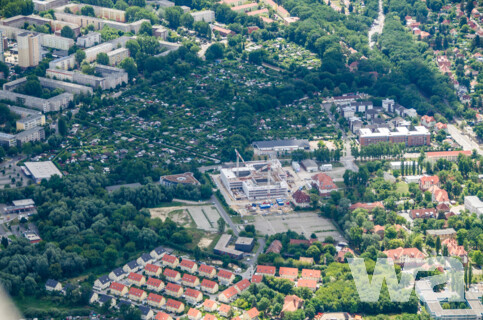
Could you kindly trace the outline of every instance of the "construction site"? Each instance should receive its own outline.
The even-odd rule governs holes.
[[[239,153],[236,150],[237,159],[235,164],[229,164],[225,167],[221,169],[220,176],[221,181],[234,200],[251,200],[282,199],[286,198],[289,190],[287,181],[287,176],[279,160],[275,159],[260,161],[253,161],[245,162]]]

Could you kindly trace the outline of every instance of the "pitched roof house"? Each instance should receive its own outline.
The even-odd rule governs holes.
[[[177,267],[179,263],[179,259],[175,256],[174,256],[166,254],[161,258],[162,265],[168,266],[172,268],[176,268]]]
[[[178,313],[182,313],[184,310],[184,304],[181,302],[176,300],[170,299],[168,299],[166,303],[166,310],[170,312]]]
[[[216,275],[216,270],[214,267],[203,264],[201,264],[198,269],[198,274],[203,277],[205,277],[211,279],[215,277]]]
[[[282,278],[287,279],[291,279],[293,280],[297,279],[298,275],[298,270],[297,268],[281,267],[279,269],[279,276]]]
[[[337,190],[337,187],[333,181],[331,177],[324,173],[319,173],[313,176],[312,177],[312,183],[318,190],[320,195],[324,196],[328,196],[329,195],[331,191]]]
[[[199,302],[203,299],[203,294],[199,291],[191,288],[187,288],[184,295],[187,302],[192,303],[190,304],[195,304]]]
[[[183,288],[179,285],[172,283],[168,283],[165,288],[165,292],[169,295],[177,298],[181,297],[183,294]]]
[[[419,249],[415,248],[404,248],[400,247],[396,249],[386,250],[382,252],[389,258],[393,259],[394,263],[402,265],[406,263],[417,264],[421,263],[425,259],[425,255]]]
[[[178,271],[166,268],[163,273],[163,274],[166,278],[168,281],[175,282],[179,281],[181,279],[181,275]]]
[[[320,270],[306,269],[302,269],[301,277],[302,279],[306,279],[320,281],[321,276],[321,272]]]
[[[164,282],[158,279],[150,277],[147,281],[146,283],[147,287],[149,290],[158,292],[162,290],[165,286]]]
[[[190,287],[195,287],[199,285],[200,283],[200,281],[198,277],[185,273],[182,278],[181,281],[183,285]]]
[[[269,266],[259,265],[257,267],[256,273],[260,275],[273,276],[275,276],[276,270],[277,269],[273,266]]]
[[[198,320],[202,318],[202,313],[198,309],[190,308],[187,314],[189,320]]]
[[[185,259],[183,259],[180,263],[179,265],[180,269],[187,272],[192,273],[196,272],[198,268],[197,264],[193,261]]]
[[[230,287],[225,290],[218,295],[218,300],[221,302],[225,303],[229,303],[233,301],[237,297],[238,293],[237,289],[233,286],[231,287]]]
[[[162,307],[166,302],[165,298],[162,296],[154,293],[150,293],[147,298],[147,303],[151,306],[158,308]]]
[[[218,305],[216,301],[210,299],[206,299],[203,304],[203,307],[206,312],[214,312],[218,307]]]
[[[219,291],[219,284],[211,280],[205,279],[203,279],[200,286],[203,291],[213,294]]]
[[[235,275],[231,272],[226,270],[220,269],[217,276],[219,281],[222,285],[229,285],[234,281],[235,277]]]
[[[150,276],[158,276],[161,274],[162,270],[163,269],[159,266],[153,264],[147,263],[144,268],[145,274],[149,275]]]

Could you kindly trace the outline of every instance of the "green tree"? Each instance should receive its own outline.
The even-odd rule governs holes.
[[[75,53],[75,59],[77,62],[79,66],[86,57],[86,52],[85,54],[84,50],[78,49]]]
[[[205,56],[207,60],[210,60],[223,59],[225,46],[221,43],[217,42],[208,47],[205,53]]]
[[[95,12],[93,7],[88,5],[87,5],[81,8],[81,14],[85,16],[95,17]]]
[[[58,121],[58,128],[59,134],[63,135],[61,136],[66,136],[68,134],[68,130],[66,121],[62,116]]]
[[[193,28],[194,20],[193,16],[190,13],[186,12],[187,13],[183,13],[180,18],[180,24],[185,27],[189,29],[191,29]]]
[[[138,70],[135,61],[130,57],[126,58],[120,63],[121,68],[122,68],[128,73],[129,79],[133,79],[138,74]]]
[[[221,217],[217,220],[218,227],[218,231],[220,234],[224,233],[226,224],[225,220]]]
[[[148,21],[143,21],[141,25],[139,30],[139,34],[142,35],[152,36],[153,34],[152,26],[150,22]]]
[[[176,6],[172,7],[170,7],[166,8],[164,14],[170,28],[175,29],[177,29],[180,25],[180,18],[183,13],[183,11],[180,7]]]
[[[61,36],[64,37],[74,39],[75,37],[75,33],[72,29],[71,27],[66,25],[61,30]]]
[[[96,58],[96,62],[103,65],[109,65],[109,58],[107,54],[103,52],[99,53],[98,53]]]

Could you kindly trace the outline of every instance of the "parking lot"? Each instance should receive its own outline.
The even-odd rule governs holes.
[[[297,212],[285,215],[273,215],[265,216],[261,215],[255,216],[255,221],[254,223],[257,231],[264,235],[271,235],[291,230],[304,235],[308,238],[313,232],[317,237],[318,239],[323,241],[326,237],[331,236],[337,241],[346,241],[333,224],[331,220],[321,217],[317,213],[311,212],[304,212],[300,213]]]
[[[220,215],[217,210],[214,206],[209,205],[207,206],[191,206],[187,208],[190,215],[197,225],[199,229],[202,229],[208,231],[218,231],[218,224],[217,222],[220,217]]]

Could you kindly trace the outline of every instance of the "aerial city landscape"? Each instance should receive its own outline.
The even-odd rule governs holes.
[[[20,319],[223,320],[363,320],[483,320],[483,77],[483,1],[465,0],[0,0],[0,320]]]

